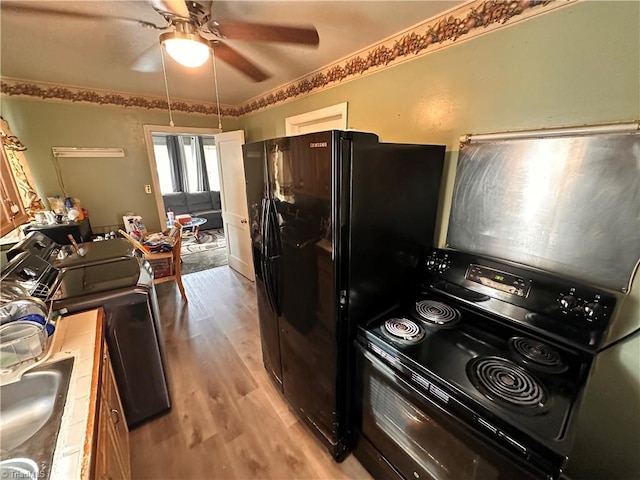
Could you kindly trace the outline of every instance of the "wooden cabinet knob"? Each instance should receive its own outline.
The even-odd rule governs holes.
[[[117,425],[120,421],[120,415],[118,410],[116,409],[111,409],[111,412],[114,425]]]

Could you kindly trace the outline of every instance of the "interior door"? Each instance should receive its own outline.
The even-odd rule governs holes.
[[[254,280],[254,271],[252,257],[251,243],[246,195],[246,188],[244,172],[242,146],[244,142],[244,131],[233,131],[215,134],[216,151],[218,156],[221,190],[222,214],[225,234],[227,242],[227,251],[229,266],[252,281]]]

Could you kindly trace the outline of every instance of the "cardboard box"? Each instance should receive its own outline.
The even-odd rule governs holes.
[[[154,278],[160,278],[169,276],[173,274],[173,265],[172,258],[164,258],[158,259],[148,260],[152,269],[154,274]]]
[[[184,225],[190,223],[192,219],[191,215],[187,214],[182,214],[175,216],[175,220],[179,222],[180,224]]]

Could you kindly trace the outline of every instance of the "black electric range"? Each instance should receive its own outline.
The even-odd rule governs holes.
[[[424,283],[413,299],[397,306],[358,328],[357,339],[363,416],[362,441],[373,453],[357,455],[365,464],[375,456],[401,477],[428,478],[508,478],[513,475],[529,475],[533,478],[557,478],[563,470],[571,450],[576,412],[594,355],[598,348],[616,300],[612,295],[540,272],[528,271],[516,266],[451,251],[434,250],[430,257]],[[437,445],[427,448],[424,442],[456,429],[463,432],[446,452]],[[435,428],[439,414],[444,423],[455,422],[456,428]]]

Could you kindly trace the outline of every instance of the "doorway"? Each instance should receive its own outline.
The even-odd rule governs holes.
[[[183,251],[196,250],[189,253],[199,253],[210,240],[214,243],[214,250],[219,250],[222,244],[229,266],[250,280],[254,279],[251,243],[248,225],[242,150],[244,135],[243,131],[221,132],[217,129],[145,125],[144,130],[155,198],[160,224],[165,226],[167,219],[167,208],[173,208],[174,215],[186,214],[198,218],[199,229],[193,229],[194,237],[193,245],[189,246],[189,242],[183,242]],[[210,261],[216,261],[208,258],[206,262],[199,262],[198,267],[204,270]]]
[[[214,137],[209,135],[197,135],[153,133],[152,137],[161,193],[167,217],[175,218],[182,221],[181,216],[188,215],[189,222],[185,224],[181,253],[183,275],[229,264],[226,249],[226,238],[223,227],[218,162]]]

